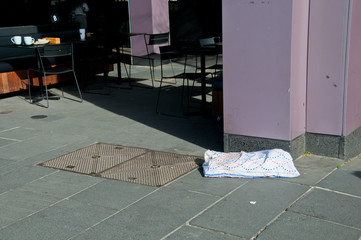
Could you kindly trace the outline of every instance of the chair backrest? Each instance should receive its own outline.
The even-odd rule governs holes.
[[[178,46],[166,45],[168,46],[161,46],[159,47],[160,53],[161,78],[168,78],[179,74],[184,73],[185,70],[186,56],[183,50]],[[179,72],[175,74],[172,64],[168,65],[172,68],[172,73],[173,74],[169,75],[169,71],[164,71],[164,66],[172,62],[168,61],[171,60],[175,60],[176,62],[184,65],[184,71]]]
[[[201,47],[205,47],[207,45],[215,44],[215,38],[213,37],[209,38],[207,38],[199,39],[199,43]]]
[[[73,48],[72,43],[65,43],[63,44],[47,44],[38,48],[38,52],[40,57],[46,57],[44,58],[54,57],[58,57],[69,56],[73,54]]]
[[[151,34],[148,35],[149,37],[147,45],[156,45],[165,44],[169,43],[169,32],[165,32],[167,33]]]
[[[149,54],[155,50],[148,46],[161,45],[166,44],[164,45],[169,45],[169,32],[165,32],[167,33],[151,34],[145,34],[144,37],[146,48],[147,53],[148,57],[151,55]],[[147,38],[148,36],[148,40]]]
[[[45,65],[48,66],[59,63],[57,59],[61,60],[60,63],[64,63],[65,58],[70,59],[65,62],[69,62],[71,61],[72,68],[74,69],[73,44],[71,43],[63,43],[59,44],[47,44],[43,46],[39,46],[37,49],[41,64],[43,69],[44,69]]]
[[[163,46],[159,47],[160,51],[161,60],[165,60],[179,58],[185,55],[183,54],[182,50],[178,47],[174,47],[176,46],[167,45],[169,46]]]

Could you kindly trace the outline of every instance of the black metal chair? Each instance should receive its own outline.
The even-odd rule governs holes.
[[[39,84],[42,84],[41,78],[44,82],[47,103],[46,107],[49,107],[49,100],[47,83],[46,78],[47,75],[62,74],[69,73],[73,73],[74,78],[81,102],[83,101],[82,96],[77,79],[74,68],[73,43],[63,43],[61,44],[48,44],[41,46],[36,47],[36,51],[38,64],[38,68],[32,68],[28,69],[28,79],[29,99],[32,104],[33,102],[31,96],[31,85],[30,72],[33,71],[39,73],[39,80]],[[62,95],[64,98],[64,92],[62,88]],[[42,99],[44,99],[43,92],[42,94]]]
[[[199,39],[199,41],[200,47],[209,48],[217,48],[216,43],[220,42],[220,41],[219,37],[211,37],[209,38],[205,38]],[[212,70],[212,75],[214,76],[223,71],[223,64],[221,63],[219,58],[220,58],[219,53],[216,54],[216,59],[214,64],[206,67],[206,70]]]
[[[215,60],[214,64],[209,65],[205,67],[206,72],[212,74],[211,83],[213,86],[213,80],[219,81],[219,79],[222,79],[223,75],[223,65],[221,60],[220,62],[221,49],[222,45],[221,44],[220,37],[208,37],[210,38],[205,38],[199,39],[199,46],[202,48],[214,49]],[[195,65],[196,67],[196,72],[201,71],[201,67],[199,63],[198,57],[196,57]],[[193,90],[194,84],[192,87],[192,92]]]
[[[107,87],[124,88],[128,89],[132,87],[131,84],[131,71],[132,59],[133,57],[130,51],[127,51],[125,47],[129,38],[129,34],[123,33],[125,34],[114,34],[109,37],[107,41],[103,41],[106,43],[103,50],[104,54],[103,58],[104,76],[104,82]],[[111,86],[107,85],[108,81],[108,76],[109,72],[108,67],[109,64],[117,64],[117,70],[118,74],[117,81],[117,86]],[[119,85],[122,81],[121,72],[121,64],[122,62],[127,75],[129,87],[122,87]],[[127,67],[128,64],[128,69]]]
[[[156,60],[160,60],[160,55],[154,52],[154,49],[151,49],[152,47],[157,46],[164,46],[169,45],[169,32],[165,32],[167,33],[151,34],[145,34],[144,37],[147,54],[148,61],[149,61],[150,72],[152,83],[153,88],[154,86],[155,75],[154,68],[154,63]]]
[[[167,46],[160,46],[160,69],[161,69],[160,73],[161,77],[156,106],[156,112],[162,114],[166,115],[175,116],[170,114],[162,113],[159,110],[159,105],[161,97],[162,87],[163,89],[163,83],[165,79],[182,79],[181,102],[181,107],[184,108],[184,103],[185,87],[187,87],[187,95],[186,93],[187,98],[186,101],[188,109],[190,105],[191,92],[189,89],[190,85],[189,80],[197,81],[196,80],[202,78],[202,73],[187,70],[187,60],[188,56],[185,50],[178,46],[173,46],[169,45]],[[174,69],[171,65],[171,60],[175,60],[175,58],[177,63],[184,65],[183,71],[178,73],[174,73]],[[168,65],[171,69],[172,74],[166,73],[164,68]]]

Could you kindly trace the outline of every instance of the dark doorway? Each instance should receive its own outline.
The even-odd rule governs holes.
[[[177,42],[184,42],[195,41],[201,38],[220,36],[221,38],[222,32],[222,0],[178,0],[176,1],[169,1],[170,29],[172,43]]]

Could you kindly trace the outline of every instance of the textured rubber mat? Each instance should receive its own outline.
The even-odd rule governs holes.
[[[130,147],[104,143],[96,143],[89,146],[55,158],[42,163],[38,164],[40,166],[58,169],[107,178],[123,181],[146,185],[160,187],[177,178],[198,167],[202,164],[203,159],[199,157],[151,150],[142,148]]]

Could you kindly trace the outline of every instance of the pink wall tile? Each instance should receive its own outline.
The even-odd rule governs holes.
[[[130,0],[129,3],[130,27],[130,32],[137,33],[151,33],[153,28],[152,17],[152,8],[151,1],[147,0]],[[146,51],[145,44],[143,36],[134,36],[131,41],[132,47],[132,54],[137,56],[141,56],[146,55]]]
[[[224,133],[242,135],[285,140],[290,140],[290,95],[291,57],[292,1],[287,0],[267,1],[223,0],[223,29],[224,95]]]
[[[134,33],[160,33],[169,31],[169,13],[168,0],[129,0],[130,24],[130,31]],[[144,36],[136,36],[132,38],[132,53],[137,56],[143,56],[147,54],[145,46]],[[158,47],[154,51],[159,52]]]
[[[348,0],[318,0],[316,1],[311,1],[310,8],[309,51],[308,74],[307,103],[307,132],[334,135],[342,135],[343,115],[343,106],[345,74],[345,62],[347,31]]]
[[[344,135],[347,135],[360,126],[361,126],[361,83],[360,79],[361,73],[361,29],[360,25],[361,21],[361,1],[353,1],[352,5],[350,29],[349,52],[347,82],[346,114],[345,129]]]
[[[305,133],[306,123],[306,95],[307,63],[308,39],[309,0],[305,0],[303,1],[293,1],[293,9],[292,32],[292,45],[291,68],[291,86],[290,90],[291,96],[291,140]]]

